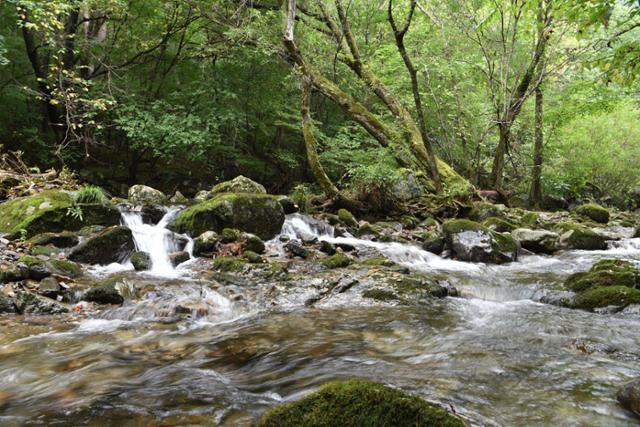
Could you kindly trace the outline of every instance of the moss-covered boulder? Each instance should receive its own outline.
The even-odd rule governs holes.
[[[345,225],[349,227],[357,227],[358,223],[354,215],[348,210],[343,208],[338,210],[338,217],[341,222]]]
[[[148,252],[140,251],[135,251],[131,256],[130,260],[133,266],[136,271],[145,271],[151,269],[152,265],[150,254]]]
[[[637,416],[640,417],[640,377],[622,386],[618,391],[616,396],[618,400],[622,407],[632,412]]]
[[[0,293],[0,314],[15,313],[16,309],[15,304],[13,299],[1,292]]]
[[[129,188],[128,194],[128,198],[129,202],[135,205],[163,205],[168,203],[168,199],[166,195],[160,191],[151,187],[143,185],[135,185]]]
[[[451,250],[454,256],[462,261],[491,263],[500,264],[517,260],[517,255],[519,247],[517,242],[509,235],[495,232],[476,222],[464,219],[449,220],[443,224],[443,233],[447,245]]]
[[[494,231],[500,232],[502,233],[507,232],[511,232],[517,228],[515,224],[505,219],[500,218],[496,217],[490,217],[484,220],[482,224],[486,227]]]
[[[322,386],[318,391],[291,403],[282,405],[268,411],[256,426],[261,427],[311,427],[330,426],[353,427],[376,426],[413,427],[417,426],[442,427],[463,427],[467,425],[463,420],[437,405],[429,403],[418,397],[377,383],[361,380],[333,382]]]
[[[82,298],[83,300],[100,304],[110,304],[119,305],[123,303],[124,299],[118,290],[119,284],[126,280],[120,276],[115,276],[105,280],[85,292]]]
[[[534,230],[523,228],[512,230],[512,236],[520,243],[521,247],[534,253],[552,254],[558,250],[559,246],[559,235],[551,231],[543,230]]]
[[[495,204],[484,202],[479,202],[474,204],[472,208],[467,215],[468,219],[478,222],[484,221],[491,217],[504,219],[506,211],[506,206],[499,204]]]
[[[428,232],[423,235],[423,239],[421,243],[421,247],[425,250],[432,253],[439,255],[444,251],[445,241],[444,237],[438,233],[432,232]]]
[[[194,239],[194,244],[193,253],[197,256],[213,252],[218,244],[221,240],[221,236],[217,233],[212,231],[206,231]]]
[[[171,226],[172,230],[182,233],[187,233],[193,236],[197,236],[207,231],[221,232],[225,228],[236,228],[256,235],[263,239],[270,239],[274,237],[280,232],[285,219],[284,212],[276,197],[263,194],[241,193],[236,194],[225,193],[218,195],[212,199],[195,205],[180,212]]]
[[[581,309],[592,310],[599,308],[614,306],[622,309],[628,305],[640,303],[640,272],[633,263],[623,260],[602,260],[597,263],[587,272],[575,273],[565,280],[564,286],[577,294],[570,306]]]
[[[68,257],[72,261],[90,264],[98,264],[105,265],[117,262],[122,262],[129,258],[135,249],[132,233],[129,228],[122,226],[116,226],[105,229],[96,235],[89,238],[72,250]]]
[[[32,237],[27,242],[35,246],[46,246],[50,245],[54,246],[58,248],[69,248],[74,246],[78,244],[79,240],[77,233],[66,231],[65,232],[55,233],[42,233]]]
[[[15,300],[15,304],[17,311],[21,314],[46,315],[52,315],[66,313],[70,311],[67,306],[52,299],[29,292],[19,292]]]
[[[560,246],[566,249],[589,250],[603,250],[607,248],[606,239],[592,230],[584,226],[571,222],[560,222],[556,227],[560,233]]]
[[[42,233],[52,232],[75,231],[89,225],[114,225],[120,223],[120,213],[114,206],[107,204],[75,204],[72,196],[68,192],[53,190],[47,190],[33,196],[19,198],[0,204],[0,233],[4,233],[13,239],[20,237],[29,238]]]
[[[322,265],[329,269],[342,268],[349,266],[352,262],[352,259],[343,253],[342,252],[338,252],[333,255],[326,257],[321,260]]]
[[[246,177],[240,175],[233,179],[217,184],[211,189],[211,193],[243,193],[266,194],[267,192],[264,186]]]
[[[596,222],[605,224],[609,222],[610,216],[610,212],[605,208],[597,204],[591,203],[589,204],[584,204],[576,208],[575,211],[578,214],[586,217]]]
[[[53,259],[46,262],[52,273],[73,278],[78,277],[82,275],[82,268],[76,263],[68,260],[60,259]]]
[[[246,260],[238,257],[230,256],[219,256],[214,259],[213,266],[215,269],[224,272],[239,272],[243,270],[246,264]]]

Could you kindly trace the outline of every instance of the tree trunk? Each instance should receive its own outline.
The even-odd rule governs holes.
[[[307,157],[308,162],[312,172],[317,182],[327,196],[333,198],[339,196],[339,191],[328,176],[322,166],[319,159],[317,151],[317,142],[313,132],[313,125],[310,112],[312,85],[311,80],[306,76],[303,77],[301,110],[303,134]]]
[[[493,184],[496,191],[501,191],[503,184],[503,173],[505,162],[505,156],[506,156],[511,137],[511,123],[498,123],[499,133],[499,142],[494,157],[491,176],[491,181]]]
[[[535,91],[535,134],[534,153],[531,188],[530,193],[530,206],[536,208],[540,208],[542,204],[542,195],[541,176],[543,160],[543,144],[544,140],[543,127],[543,93],[542,89],[539,85]]]

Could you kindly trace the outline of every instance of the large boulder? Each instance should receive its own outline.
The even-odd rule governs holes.
[[[610,216],[609,211],[605,208],[597,204],[591,203],[589,204],[584,204],[576,208],[575,211],[578,214],[588,218],[598,223],[605,224],[609,222]]]
[[[275,407],[267,412],[256,426],[261,427],[361,426],[388,426],[405,427],[422,426],[445,427],[463,427],[467,425],[462,419],[439,406],[399,390],[376,383],[362,380],[332,382],[323,386],[317,391],[294,402]]]
[[[217,184],[211,189],[211,193],[215,194],[220,193],[245,193],[266,194],[267,192],[264,186],[246,177],[240,175],[233,179]]]
[[[74,246],[79,243],[79,239],[76,233],[65,231],[66,232],[54,233],[42,233],[35,236],[29,239],[27,243],[31,243],[34,246],[44,246],[51,245],[58,248],[69,248]]]
[[[162,205],[167,204],[168,200],[167,196],[160,191],[151,187],[143,185],[135,185],[129,188],[128,194],[128,198],[129,202],[135,205]]]
[[[474,221],[481,222],[493,217],[494,218],[498,218],[505,219],[506,206],[501,204],[495,204],[484,202],[476,202],[473,206],[467,217]]]
[[[501,264],[517,260],[517,255],[519,247],[517,242],[508,234],[504,234],[493,231],[478,223],[468,220],[459,219],[447,221],[443,225],[443,233],[447,244],[455,257],[463,261]]]
[[[19,292],[16,298],[15,303],[17,310],[20,314],[27,314],[50,315],[65,313],[70,311],[68,307],[52,299],[29,292]]]
[[[152,264],[149,252],[139,251],[135,251],[131,256],[130,260],[136,271],[145,271],[151,269]]]
[[[85,292],[83,296],[83,300],[100,304],[114,304],[118,305],[123,303],[124,299],[119,290],[119,284],[123,282],[123,278],[119,276],[116,276],[105,280]]]
[[[212,199],[195,205],[180,212],[170,227],[175,231],[181,233],[187,233],[193,236],[198,236],[207,231],[221,232],[226,228],[236,228],[256,235],[263,239],[270,239],[274,237],[280,232],[285,219],[284,212],[276,197],[264,194],[244,193],[233,194],[228,193],[218,195]]]
[[[38,234],[49,232],[76,231],[86,226],[93,225],[99,225],[106,226],[118,224],[120,220],[120,212],[111,204],[75,204],[72,195],[68,192],[53,190],[47,190],[33,196],[19,198],[0,204],[0,233],[5,233],[12,239],[20,237],[30,238]]]
[[[122,262],[130,257],[135,248],[131,230],[123,226],[115,226],[105,229],[96,235],[89,238],[71,251],[68,257],[72,261],[90,264],[98,264],[105,265],[116,262]]]
[[[636,415],[640,417],[640,377],[626,384],[619,389],[617,393],[617,399],[624,408],[632,412]]]
[[[7,313],[14,313],[16,312],[16,308],[13,299],[1,292],[0,293],[0,314]]]
[[[640,304],[640,271],[631,262],[622,260],[610,260],[606,259],[598,262],[587,272],[576,273],[568,277],[564,284],[566,288],[577,294],[569,306],[586,310],[593,310],[607,307],[624,308],[632,304]]]
[[[512,231],[512,237],[520,243],[521,247],[532,252],[537,253],[552,254],[558,250],[559,242],[559,234],[545,230],[533,230],[524,228],[520,228]]]
[[[603,250],[607,248],[606,239],[592,230],[581,225],[570,222],[562,222],[557,225],[558,230],[561,232],[560,239],[560,246],[565,249],[590,250]]]

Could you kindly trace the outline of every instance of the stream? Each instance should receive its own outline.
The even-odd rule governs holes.
[[[640,261],[640,239],[623,239],[605,251],[567,251],[554,256],[524,256],[517,262],[499,267],[448,260],[407,244],[375,242],[348,237],[335,237],[331,226],[299,214],[288,215],[281,234],[291,237],[310,236],[336,243],[375,248],[400,265],[452,281],[462,297],[435,299],[425,305],[405,306],[367,301],[348,293],[309,308],[302,305],[269,306],[258,295],[235,299],[223,294],[195,269],[193,259],[175,268],[168,261],[168,253],[176,249],[166,226],[174,212],[170,210],[158,225],[143,224],[139,217],[123,214],[123,222],[133,229],[137,247],[150,252],[154,267],[147,273],[133,273],[130,263],[92,270],[97,276],[125,270],[132,280],[141,280],[156,288],[139,301],[80,317],[0,317],[0,425],[103,426],[156,425],[249,425],[271,406],[297,398],[325,382],[336,378],[363,377],[398,387],[460,413],[475,426],[631,426],[639,422],[619,407],[614,394],[620,385],[640,375],[640,310],[630,308],[617,314],[599,314],[553,306],[538,302],[573,272],[586,270],[599,259],[620,258]],[[182,304],[193,314],[175,320],[166,314]],[[268,254],[280,257],[283,245],[277,238],[268,243]]]

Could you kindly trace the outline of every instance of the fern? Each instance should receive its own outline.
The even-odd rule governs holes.
[[[104,191],[100,187],[94,186],[89,185],[82,188],[75,194],[74,201],[80,204],[102,204],[106,203],[108,199]]]

